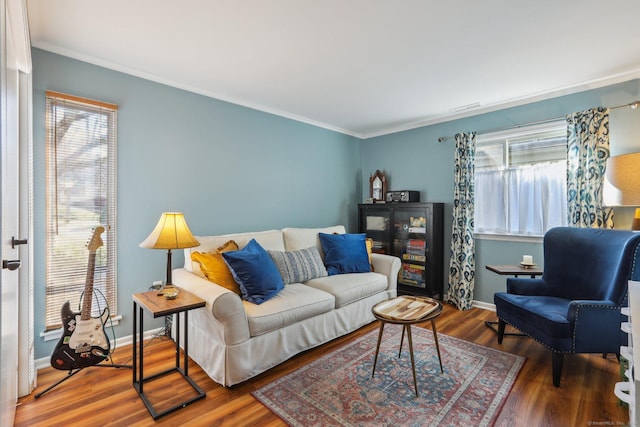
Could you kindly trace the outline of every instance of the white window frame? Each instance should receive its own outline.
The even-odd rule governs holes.
[[[541,133],[556,132],[566,138],[566,123],[564,119],[559,120],[488,133],[478,135],[476,139],[476,159],[478,159],[478,148],[484,146],[497,143],[503,141],[503,163],[501,167],[506,168],[510,167],[509,162],[508,145],[514,141],[521,142],[528,137],[534,138]],[[478,225],[474,233],[475,237],[481,239],[519,241],[529,242],[542,241],[543,234],[533,233],[517,234],[506,231],[492,231],[486,230],[478,231]],[[475,185],[474,190],[475,198],[482,197],[482,191]],[[508,206],[508,192],[505,184],[505,189],[502,194],[505,199],[505,205]],[[482,222],[477,220],[479,213],[476,209],[474,223],[479,224]],[[565,166],[564,173],[566,177],[566,156],[563,161]],[[476,163],[476,175],[480,169]],[[563,218],[565,225],[566,225],[567,218]],[[507,212],[507,215],[515,213],[513,212]],[[566,193],[563,195],[566,200]]]

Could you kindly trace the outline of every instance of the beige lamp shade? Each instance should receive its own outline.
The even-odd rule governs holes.
[[[144,241],[139,244],[140,247],[152,249],[177,249],[194,247],[200,245],[199,241],[193,236],[185,220],[183,213],[171,212],[164,212],[161,216],[156,226],[149,236]]]
[[[607,161],[606,177],[611,187],[605,190],[608,195],[605,203],[610,206],[640,206],[640,153],[633,153],[610,157]]]

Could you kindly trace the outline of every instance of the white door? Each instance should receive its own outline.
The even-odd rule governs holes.
[[[0,200],[1,206],[0,227],[0,257],[3,262],[0,279],[0,291],[1,305],[0,328],[1,332],[0,349],[1,366],[0,370],[1,424],[9,426],[13,424],[17,394],[18,367],[17,363],[18,337],[17,331],[18,319],[18,270],[8,268],[7,262],[17,262],[18,248],[12,248],[11,237],[17,236],[18,228],[18,132],[17,103],[13,102],[17,97],[17,70],[12,70],[9,66],[11,55],[11,45],[8,41],[8,34],[4,34],[3,40],[2,77],[0,112],[0,126],[1,130],[0,141]],[[3,13],[5,19],[2,26],[6,30],[6,13]]]
[[[19,158],[20,118],[19,69],[25,58],[24,46],[20,43],[24,37],[15,35],[24,31],[24,1],[0,0],[0,183],[0,257],[2,264],[0,279],[0,334],[0,425],[9,426],[13,424],[18,393],[18,326],[19,322],[18,311],[19,303],[18,282],[20,270],[16,268],[19,261],[19,247],[12,245],[12,237],[19,239]]]

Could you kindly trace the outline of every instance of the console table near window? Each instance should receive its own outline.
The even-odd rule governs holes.
[[[507,275],[517,277],[520,275],[529,275],[532,279],[543,274],[543,269],[537,266],[529,267],[524,267],[520,265],[486,265],[486,269],[500,275]],[[495,321],[485,321],[485,325],[497,333],[496,325],[499,323]],[[505,331],[504,336],[526,336],[521,333],[506,333]]]
[[[133,294],[133,385],[154,420],[162,416],[205,397],[206,393],[188,376],[188,312],[193,309],[204,307],[207,303],[202,299],[182,289],[175,299],[166,299],[156,291],[151,291]],[[144,377],[143,369],[144,357],[143,335],[144,331],[143,324],[143,310],[145,310],[155,318],[176,314],[175,366],[161,372]],[[174,372],[176,372],[189,383],[195,392],[190,398],[161,411],[156,410],[144,390],[145,383]],[[184,323],[183,328],[184,336],[183,367],[180,366],[180,346],[181,324],[180,313],[183,313]],[[139,333],[139,343],[137,338]]]

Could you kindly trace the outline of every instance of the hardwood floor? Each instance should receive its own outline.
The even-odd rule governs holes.
[[[224,388],[209,379],[195,363],[190,363],[189,374],[207,394],[206,398],[157,420],[153,421],[131,384],[131,370],[100,367],[88,368],[38,399],[31,395],[20,399],[16,413],[15,426],[89,425],[138,426],[156,425],[223,426],[283,426],[283,422],[251,396],[250,392],[341,346],[346,342],[377,328],[377,323],[372,323],[351,334],[301,354],[270,370],[246,382],[230,388]],[[619,405],[613,393],[614,384],[620,380],[619,367],[614,354],[605,359],[598,355],[566,355],[560,389],[553,387],[551,377],[551,354],[544,347],[528,338],[506,336],[502,345],[497,344],[496,335],[484,325],[484,320],[495,320],[495,314],[489,311],[477,309],[461,312],[448,304],[436,323],[439,332],[490,347],[528,357],[501,412],[496,426],[551,426],[628,425],[628,409]],[[167,339],[155,339],[149,343],[145,352],[145,372],[157,372],[174,364],[173,342]],[[170,406],[172,397],[189,391],[181,382],[169,377],[148,383],[145,388],[160,404]],[[37,393],[64,376],[66,372],[49,368],[39,371]],[[130,364],[131,346],[126,346],[114,352],[114,363]]]

